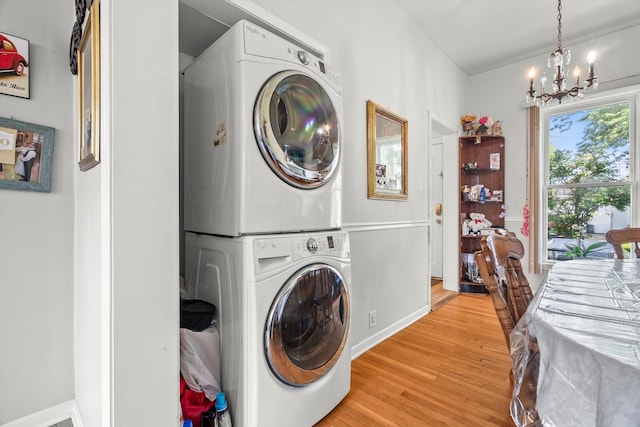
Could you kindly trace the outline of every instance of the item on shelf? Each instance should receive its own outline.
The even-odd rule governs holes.
[[[493,170],[500,170],[500,166],[501,158],[500,153],[491,153],[490,155],[489,164],[489,168]]]
[[[480,236],[487,236],[495,233],[497,229],[495,228],[484,228],[480,230]]]
[[[503,199],[503,190],[493,190],[491,196],[492,197],[488,200],[492,201],[501,202]]]
[[[463,168],[466,170],[473,170],[478,168],[478,166],[477,162],[469,162],[465,164],[464,163]]]
[[[466,202],[470,201],[470,189],[468,185],[464,185],[462,191],[462,196],[461,200],[464,202]]]
[[[487,134],[489,130],[493,125],[494,121],[491,117],[487,116],[482,116],[478,121],[479,125],[476,131],[479,134]]]
[[[469,223],[470,220],[469,219],[465,219],[462,224],[462,233],[460,233],[464,236],[468,236],[470,232]]]
[[[466,115],[461,117],[461,123],[462,129],[466,134],[470,135],[474,133],[475,129],[474,122],[477,116],[473,115]]]
[[[469,196],[469,201],[474,202],[484,203],[488,199],[490,190],[482,184],[477,184],[470,187]]]
[[[478,185],[474,185],[470,187],[469,200],[472,201],[478,201],[479,199],[480,186]]]
[[[492,135],[501,136],[502,134],[502,124],[500,120],[496,120],[494,124],[490,130],[490,132]]]
[[[493,225],[487,218],[486,220],[485,214],[481,213],[472,212],[469,214],[470,218],[469,227],[471,232],[474,234],[478,234],[482,228],[489,228]]]
[[[463,261],[463,273],[465,278],[473,282],[477,282],[479,280],[480,276],[479,272],[479,268],[475,260],[473,253],[462,253]]]

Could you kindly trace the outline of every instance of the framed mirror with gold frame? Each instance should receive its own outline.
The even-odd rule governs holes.
[[[368,199],[406,200],[408,196],[407,169],[408,121],[397,114],[369,100],[367,100],[367,171]]]

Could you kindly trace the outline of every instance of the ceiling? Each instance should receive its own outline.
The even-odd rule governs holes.
[[[535,56],[548,54],[557,47],[557,0],[390,0],[398,4],[438,47],[468,75],[474,75]],[[562,6],[562,32],[563,46],[569,48],[574,44],[636,25],[640,25],[640,0],[564,0]],[[195,0],[180,0],[180,51],[196,57],[228,28],[182,3],[193,3]],[[354,1],[350,0],[326,0],[331,1]]]
[[[557,0],[394,0],[448,57],[470,76],[536,56],[550,54],[557,46]],[[640,24],[640,0],[563,0],[562,5],[562,35],[563,47],[570,48],[573,44]]]

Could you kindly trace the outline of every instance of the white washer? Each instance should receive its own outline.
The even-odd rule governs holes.
[[[286,234],[258,236],[226,237],[187,233],[185,286],[189,297],[208,301],[217,307],[217,320],[221,343],[221,385],[229,401],[234,427],[275,426],[294,427],[311,426],[327,414],[346,396],[350,389],[351,350],[348,338],[350,306],[349,298],[351,271],[348,233],[342,231],[333,232]]]
[[[209,234],[232,236],[249,234],[291,232],[338,229],[341,225],[341,178],[340,174],[342,99],[338,74],[327,64],[299,47],[247,21],[239,21],[184,71],[184,140],[185,230]]]

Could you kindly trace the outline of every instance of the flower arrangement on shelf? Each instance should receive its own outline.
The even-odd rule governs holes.
[[[461,125],[463,125],[463,126],[467,123],[472,123],[476,120],[476,116],[471,114],[472,115],[465,115],[461,117]]]
[[[474,122],[477,116],[473,115],[465,115],[463,116],[462,116],[460,120],[461,120],[462,130],[468,134],[472,134],[474,132],[475,126]]]
[[[486,133],[488,133],[489,129],[494,125],[494,121],[491,117],[487,116],[482,116],[478,121],[479,126],[478,127],[476,131],[481,134]]]
[[[481,116],[478,120],[476,115],[469,114],[467,115],[461,116],[460,120],[463,132],[468,135],[483,134],[498,135],[502,135],[502,126],[500,120],[495,120],[489,116]]]

